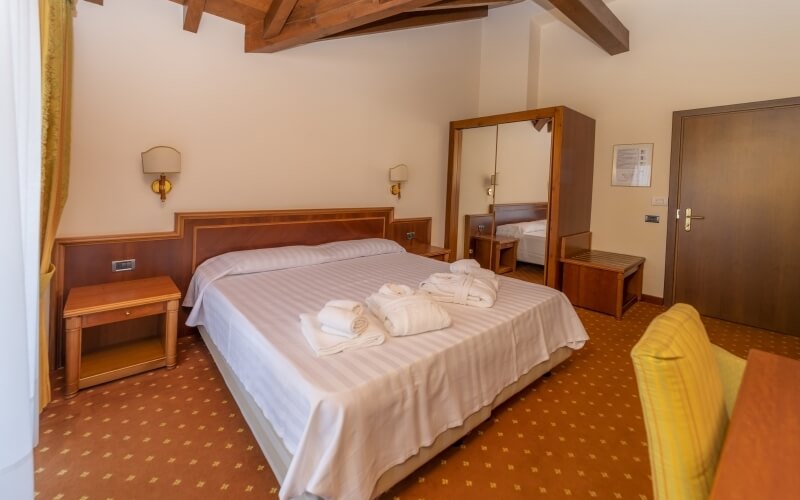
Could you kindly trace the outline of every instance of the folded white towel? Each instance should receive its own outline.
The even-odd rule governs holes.
[[[420,288],[431,296],[434,300],[486,308],[494,306],[497,296],[497,290],[490,281],[468,274],[434,273],[420,284]]]
[[[379,318],[391,336],[407,336],[446,328],[450,326],[452,321],[448,313],[429,297],[425,294],[417,293],[408,286],[402,285],[387,284],[382,287],[379,293],[373,294],[366,299],[367,304],[371,312]]]
[[[358,315],[362,315],[364,313],[364,309],[363,305],[359,302],[354,300],[331,300],[326,303],[324,307],[333,307],[350,311]]]
[[[469,274],[473,270],[480,269],[480,264],[474,259],[460,259],[450,264],[450,269],[451,273],[456,273]]]
[[[388,283],[381,286],[378,293],[383,295],[400,297],[401,296],[408,296],[415,295],[417,291],[410,287],[406,285]]]
[[[385,340],[385,335],[383,330],[379,325],[378,321],[374,319],[370,320],[369,316],[362,316],[368,320],[369,325],[364,333],[352,339],[346,339],[328,334],[322,331],[321,326],[315,315],[311,314],[300,314],[300,321],[302,334],[317,357],[329,356],[340,352],[368,347],[382,344]]]
[[[336,307],[329,307],[325,306],[317,313],[317,318],[324,332],[349,338],[355,337],[363,333],[369,325],[368,319],[362,315],[354,313],[354,312]]]
[[[493,286],[496,291],[499,287],[499,281],[493,271],[481,268],[478,262],[473,259],[462,259],[450,264],[450,272],[456,274],[469,274],[475,277],[480,278]]]

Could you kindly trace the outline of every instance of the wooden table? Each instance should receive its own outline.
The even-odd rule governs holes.
[[[790,499],[800,498],[800,361],[757,350],[751,350],[718,465],[710,498],[715,500]]]
[[[478,235],[471,236],[471,248],[473,251],[473,258],[479,262],[481,266],[491,270],[498,274],[502,274],[515,271],[518,239],[504,236]]]
[[[406,250],[411,253],[446,262],[449,260],[449,249],[444,248],[431,245],[430,244],[413,241],[410,245],[405,246]]]
[[[160,367],[174,368],[176,361],[177,315],[181,293],[168,276],[150,278],[71,288],[63,312],[66,325],[65,398],[73,397],[79,389]],[[158,314],[165,315],[161,334],[113,345],[87,353],[82,353],[83,329]]]
[[[620,320],[623,312],[634,303],[641,300],[643,272],[645,258],[641,257],[596,250],[588,250],[563,258],[562,290],[574,305],[613,315]]]

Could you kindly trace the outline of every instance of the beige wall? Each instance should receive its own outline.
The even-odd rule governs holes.
[[[531,37],[532,17],[542,9],[529,0],[509,6],[490,10],[490,16],[482,21],[480,81],[480,90],[477,116],[482,116],[519,111],[527,109],[529,89],[529,71],[531,60],[536,58],[535,49],[532,57]]]
[[[477,115],[481,30],[480,20],[314,44],[275,54],[243,54],[243,27],[206,14],[196,35],[182,30],[182,6],[162,0],[107,0],[103,7],[80,1],[75,26],[75,59],[72,170],[69,198],[59,232],[61,236],[171,230],[174,211],[367,206],[395,206],[398,217],[434,216],[433,242],[442,242],[449,121]],[[140,152],[159,144],[173,145],[183,153],[183,171],[174,177],[175,186],[164,207],[149,189],[150,178],[141,173]],[[399,201],[389,194],[388,169],[399,163],[409,164],[410,178]]]
[[[496,170],[499,174],[494,203],[525,203],[537,201],[547,202],[549,198],[549,184],[551,152],[551,136],[546,127],[538,132],[529,121],[500,124],[497,142],[497,155]]]
[[[538,92],[538,105],[566,105],[592,117],[597,121],[592,219],[593,245],[602,249],[646,256],[644,293],[663,297],[667,207],[651,207],[651,197],[668,195],[672,111],[780,98],[800,95],[800,37],[798,33],[800,3],[795,0],[746,1],[742,0],[616,0],[609,6],[630,30],[631,51],[612,57],[562,23],[555,22],[542,26]],[[650,188],[611,187],[611,156],[613,144],[654,143],[653,181]],[[661,224],[643,223],[645,213],[661,215]]]
[[[495,151],[497,126],[463,129],[462,134],[460,186],[457,242],[455,253],[457,258],[464,258],[464,247],[465,215],[488,213],[489,206],[493,200],[492,196],[487,194],[490,178],[495,170]]]

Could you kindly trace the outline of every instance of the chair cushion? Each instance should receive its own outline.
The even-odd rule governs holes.
[[[646,426],[654,487],[655,499],[705,499],[709,495],[728,422],[720,375],[710,343],[697,311],[687,304],[677,304],[654,320],[631,352]]]

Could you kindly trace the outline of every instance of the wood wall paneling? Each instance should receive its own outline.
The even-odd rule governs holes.
[[[50,334],[51,366],[57,367],[63,364],[64,348],[62,311],[66,297],[72,287],[130,280],[165,275],[171,277],[184,297],[194,268],[209,257],[230,251],[300,244],[319,244],[333,241],[379,237],[393,239],[406,246],[405,232],[414,231],[418,242],[429,243],[431,238],[431,218],[393,219],[393,208],[358,208],[351,209],[274,210],[269,211],[176,213],[175,228],[172,232],[69,238],[61,238],[56,241],[54,260],[57,269],[51,290]],[[131,321],[129,325],[97,327],[85,348],[94,349],[112,342],[136,338],[139,330],[151,330],[148,325]],[[111,261],[136,258],[136,267],[133,271],[111,272]],[[182,308],[178,311],[179,334],[186,335],[192,331],[184,325],[189,310]]]
[[[498,226],[506,224],[536,220],[547,219],[548,204],[547,200],[542,202],[526,203],[496,204],[489,204],[489,211],[494,214],[495,225]]]

